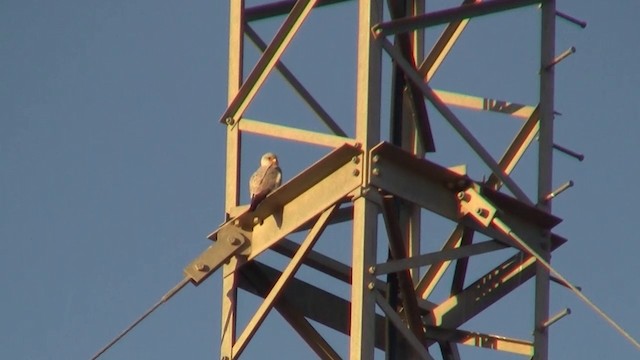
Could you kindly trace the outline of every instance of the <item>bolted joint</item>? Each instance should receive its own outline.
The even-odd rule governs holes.
[[[239,238],[235,236],[231,236],[227,239],[229,243],[230,244],[236,246],[241,244],[242,242],[243,241]]]
[[[469,194],[463,191],[461,191],[457,193],[457,198],[461,201],[469,202],[470,198]]]
[[[194,269],[201,272],[205,272],[208,271],[208,266],[205,266],[207,265],[200,263],[198,263],[194,265]]]

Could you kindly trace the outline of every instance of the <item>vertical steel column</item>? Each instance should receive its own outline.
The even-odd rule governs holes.
[[[397,66],[394,70],[392,90],[392,111],[390,128],[391,140],[393,144],[418,157],[423,157],[424,149],[417,124],[411,116],[416,116],[413,107],[415,103],[412,97],[410,88],[411,84],[406,81],[404,74]],[[412,203],[403,201],[396,201],[398,222],[402,228],[402,236],[407,257],[420,255],[420,207]],[[420,356],[415,353],[391,322],[387,318],[387,347],[386,359],[392,360],[399,359],[416,359]],[[424,29],[421,28],[405,35],[409,43],[408,50],[413,59],[413,63],[420,64],[424,57]],[[425,0],[403,0],[404,4],[400,3],[395,4],[389,3],[389,7],[396,7],[396,11],[402,10],[401,16],[414,16],[423,14],[425,9]],[[387,278],[389,303],[394,310],[398,310],[398,279],[395,274],[389,274]],[[419,268],[411,269],[411,277],[414,285],[420,280]],[[402,40],[396,35],[396,46]],[[420,101],[424,101],[420,94]]]
[[[407,235],[405,235],[409,240],[407,245],[407,253],[408,257],[420,255],[420,235],[421,231],[420,214],[421,207],[414,205],[409,206],[410,215],[407,224]],[[424,149],[418,136],[417,132],[416,123],[409,121],[405,121],[409,128],[403,135],[402,140],[404,147],[406,146],[409,151],[417,156],[422,157],[424,153]],[[424,29],[418,29],[412,33],[412,40],[414,60],[416,64],[420,64],[424,59]],[[415,16],[426,12],[425,4],[425,0],[413,0],[408,2],[411,4],[411,15]],[[415,285],[420,279],[419,269],[411,269],[411,273]]]
[[[538,168],[538,208],[551,213],[551,202],[543,200],[546,195],[552,191],[553,157],[554,95],[554,66],[549,67],[555,56],[555,23],[556,5],[555,0],[542,1],[541,16],[541,44],[540,99],[539,161]],[[549,285],[550,277],[549,270],[538,263],[536,269],[535,293],[534,360],[548,360],[548,350],[549,339],[548,328],[541,326],[549,318]],[[545,244],[541,244],[543,250],[539,254],[548,262],[550,258],[550,234],[547,234]]]
[[[228,104],[232,101],[241,87],[243,79],[244,17],[244,0],[231,0],[229,18],[229,53],[228,76]],[[221,338],[220,353],[221,359],[229,360],[233,358],[232,350],[236,335],[236,328],[237,272],[234,272],[237,264],[235,256],[229,263],[223,266],[223,276],[221,310]],[[227,125],[226,154],[225,211],[225,218],[229,217],[229,211],[239,203],[240,168],[241,150],[241,135],[237,125]]]
[[[373,359],[374,355],[375,313],[375,299],[373,286],[376,278],[367,270],[376,263],[377,223],[378,210],[376,205],[364,197],[359,197],[354,202],[351,306],[350,343],[350,360]],[[358,19],[358,39],[356,101],[356,139],[364,149],[364,177],[367,178],[369,150],[380,141],[380,105],[381,47],[373,38],[371,30],[372,26],[381,20],[382,4],[381,0],[359,0]]]

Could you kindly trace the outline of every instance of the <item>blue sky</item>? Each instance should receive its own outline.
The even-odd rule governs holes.
[[[226,105],[228,4],[222,1],[56,1],[0,0],[0,281],[2,300],[0,310],[0,352],[7,359],[87,359],[182,278],[182,268],[209,244],[205,236],[223,220],[224,127],[217,122]],[[640,339],[640,286],[636,256],[640,250],[636,234],[638,194],[634,186],[640,172],[638,160],[640,56],[635,19],[640,7],[636,1],[622,0],[612,3],[589,1],[558,1],[559,10],[589,22],[585,30],[558,19],[557,54],[574,45],[578,51],[556,67],[556,139],[556,143],[586,155],[582,163],[556,152],[554,185],[571,179],[577,184],[554,201],[554,213],[565,220],[555,231],[570,241],[553,255],[553,264],[635,337]],[[432,82],[438,88],[530,104],[537,102],[538,9],[532,7],[474,21]],[[353,130],[354,26],[355,5],[351,3],[314,11],[283,59],[348,132]],[[218,359],[220,278],[218,274],[197,288],[189,285],[106,354],[103,359]],[[639,352],[564,288],[552,287],[551,313],[570,306],[573,314],[552,327],[551,359],[636,359]],[[246,116],[317,130],[324,130],[275,73],[249,109]],[[532,291],[530,283],[509,297],[509,306],[493,308],[464,328],[526,338],[530,335]],[[276,313],[271,314],[245,353],[246,358],[297,359],[312,354]],[[248,136],[244,148],[243,186],[265,148],[279,153],[286,181],[328,151]],[[454,110],[497,158],[520,124],[510,117]],[[472,177],[480,179],[486,171],[430,108],[438,152],[432,158],[446,166],[467,163]],[[534,196],[535,144],[513,176]],[[435,231],[428,246],[438,247],[451,228],[436,219],[424,218]],[[346,230],[340,227],[318,248],[329,253],[349,245],[336,241]],[[520,359],[488,351],[463,348],[464,354],[475,359]],[[303,274],[346,297],[347,288],[311,272]],[[280,20],[255,23],[255,29],[268,41]],[[337,350],[346,350],[347,338],[322,329]],[[249,313],[259,302],[245,294],[239,305]],[[259,54],[247,43],[247,60],[250,65]],[[455,6],[455,1],[437,1],[432,8]],[[496,263],[487,263],[471,263],[479,270]],[[281,259],[265,258],[275,265]]]

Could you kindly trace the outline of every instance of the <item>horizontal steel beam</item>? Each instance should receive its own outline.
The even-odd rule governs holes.
[[[310,267],[347,284],[351,284],[351,280],[352,268],[349,266],[319,252],[315,251],[311,251],[304,261],[304,265]],[[290,240],[285,238],[273,246],[272,250],[280,254],[290,258],[294,256],[295,252],[299,249],[300,245]],[[421,309],[426,310],[434,308],[436,304],[432,302],[417,298],[418,304]],[[384,289],[387,284],[379,279],[375,279],[375,287],[378,289]]]
[[[533,356],[533,344],[529,341],[499,336],[461,330],[451,330],[439,327],[426,327],[426,333],[428,337],[438,341],[449,341],[461,344],[483,348],[529,356]]]
[[[271,137],[308,144],[334,148],[338,147],[345,144],[355,145],[355,139],[312,131],[254,120],[243,118],[238,125],[241,131]]]
[[[297,0],[286,0],[282,1],[278,1],[271,3],[258,5],[245,9],[245,17],[247,21],[254,21],[282,15],[289,13],[295,4]],[[351,0],[320,0],[315,7],[320,7],[337,3],[345,2]]]
[[[481,254],[502,249],[509,247],[500,241],[493,240],[483,242],[451,249],[444,249],[440,251],[419,255],[405,259],[390,261],[376,265],[375,274],[380,275],[400,271],[407,269],[420,267],[430,265],[437,262],[448,261]]]
[[[513,9],[531,5],[542,2],[542,0],[493,0],[475,3],[433,12],[421,15],[394,20],[378,24],[373,27],[374,33],[379,36],[387,36],[412,31],[423,28],[452,22],[475,17]]]
[[[536,107],[529,105],[520,104],[503,100],[494,99],[469,95],[441,90],[434,89],[434,93],[446,104],[452,106],[474,110],[496,112],[512,116],[523,119],[528,119]]]
[[[424,159],[417,159],[406,152],[388,143],[382,143],[372,149],[370,183],[374,186],[418,205],[450,220],[469,227],[486,235],[510,245],[514,245],[512,239],[501,232],[472,220],[461,212],[461,202],[457,197],[458,192],[468,189],[475,184],[466,176],[460,175],[448,169]],[[510,228],[535,248],[539,248],[542,238],[542,230],[548,230],[558,224],[561,220],[502,193],[486,188],[481,188],[481,200],[491,204],[501,211],[501,218],[504,222],[509,224]]]

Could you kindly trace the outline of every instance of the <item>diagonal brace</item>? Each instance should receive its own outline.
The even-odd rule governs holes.
[[[409,327],[419,341],[424,345],[425,341],[423,327],[420,318],[419,309],[411,275],[409,269],[398,272],[398,281],[402,295],[402,299]],[[395,209],[395,199],[391,196],[383,196],[382,201],[382,210],[389,239],[389,247],[393,258],[397,260],[406,258],[407,254],[404,243],[401,228],[397,220],[398,215]]]
[[[274,37],[271,43],[266,49],[242,86],[221,117],[219,122],[223,123],[232,124],[236,122],[244,112],[250,103],[285,50],[318,0],[298,0]]]
[[[278,60],[276,64],[276,68],[295,90],[307,103],[316,114],[334,134],[345,138],[347,135],[334,120],[324,109],[309,92],[295,76],[284,63]],[[260,50],[264,52],[268,48],[266,44],[252,28],[248,25],[246,25],[245,32],[248,36]]]
[[[304,258],[309,252],[324,230],[327,224],[327,221],[338,207],[337,205],[333,205],[322,214],[314,226],[309,232],[306,238],[299,249],[286,267],[277,281],[258,309],[233,347],[233,357],[238,358],[265,318],[289,281],[301,265]]]
[[[388,318],[406,339],[408,342],[420,357],[425,360],[435,360],[428,352],[424,344],[413,333],[408,330],[398,314],[391,307],[380,293],[376,291],[375,296],[376,302]]]
[[[423,94],[436,108],[492,171],[507,187],[518,199],[530,205],[533,203],[524,192],[500,167],[490,154],[457,117],[441,100],[429,86],[423,82],[422,78],[412,66],[405,60],[400,52],[385,38],[380,38],[379,40],[382,46],[392,58],[403,70],[406,76],[419,87]]]

